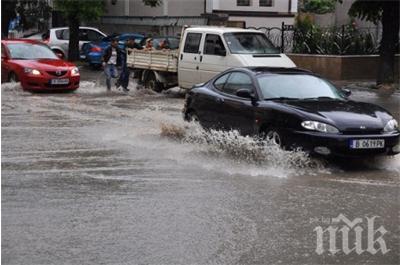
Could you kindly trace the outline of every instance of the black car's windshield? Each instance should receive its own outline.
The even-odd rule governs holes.
[[[342,100],[344,99],[337,89],[333,85],[322,79],[311,75],[303,74],[265,74],[267,75],[262,75],[257,78],[261,91],[262,95],[264,99],[288,99],[286,100],[295,99],[308,100],[329,99]]]
[[[13,59],[31,60],[38,59],[58,59],[58,58],[51,49],[47,46],[41,44],[21,43],[11,43],[7,45],[8,48],[10,53],[10,57]]]
[[[260,33],[255,33],[241,32],[239,33],[225,33],[224,36],[226,42],[232,54],[279,54],[279,50],[274,47],[264,34]]]

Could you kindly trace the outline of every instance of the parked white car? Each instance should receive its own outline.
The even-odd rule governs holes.
[[[69,37],[69,27],[61,27],[59,28],[53,28],[44,33],[38,34],[28,37],[28,39],[35,39],[42,40],[58,55],[64,58],[68,55]],[[82,45],[89,42],[94,41],[98,41],[102,39],[108,35],[95,28],[91,27],[79,27],[79,49],[81,49]]]

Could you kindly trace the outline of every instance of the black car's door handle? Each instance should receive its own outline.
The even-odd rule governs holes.
[[[224,104],[224,99],[220,98],[217,98],[215,101],[218,103],[222,104],[223,102]]]

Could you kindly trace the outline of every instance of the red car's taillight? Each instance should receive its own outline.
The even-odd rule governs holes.
[[[91,52],[100,52],[103,50],[99,47],[92,47],[91,50]]]

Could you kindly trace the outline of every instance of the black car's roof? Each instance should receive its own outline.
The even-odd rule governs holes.
[[[303,73],[307,74],[311,74],[313,73],[309,71],[304,69],[298,68],[294,68],[276,67],[241,67],[239,68],[235,68],[235,70],[241,70],[239,69],[248,70],[256,74],[275,73],[279,73],[296,74]]]

